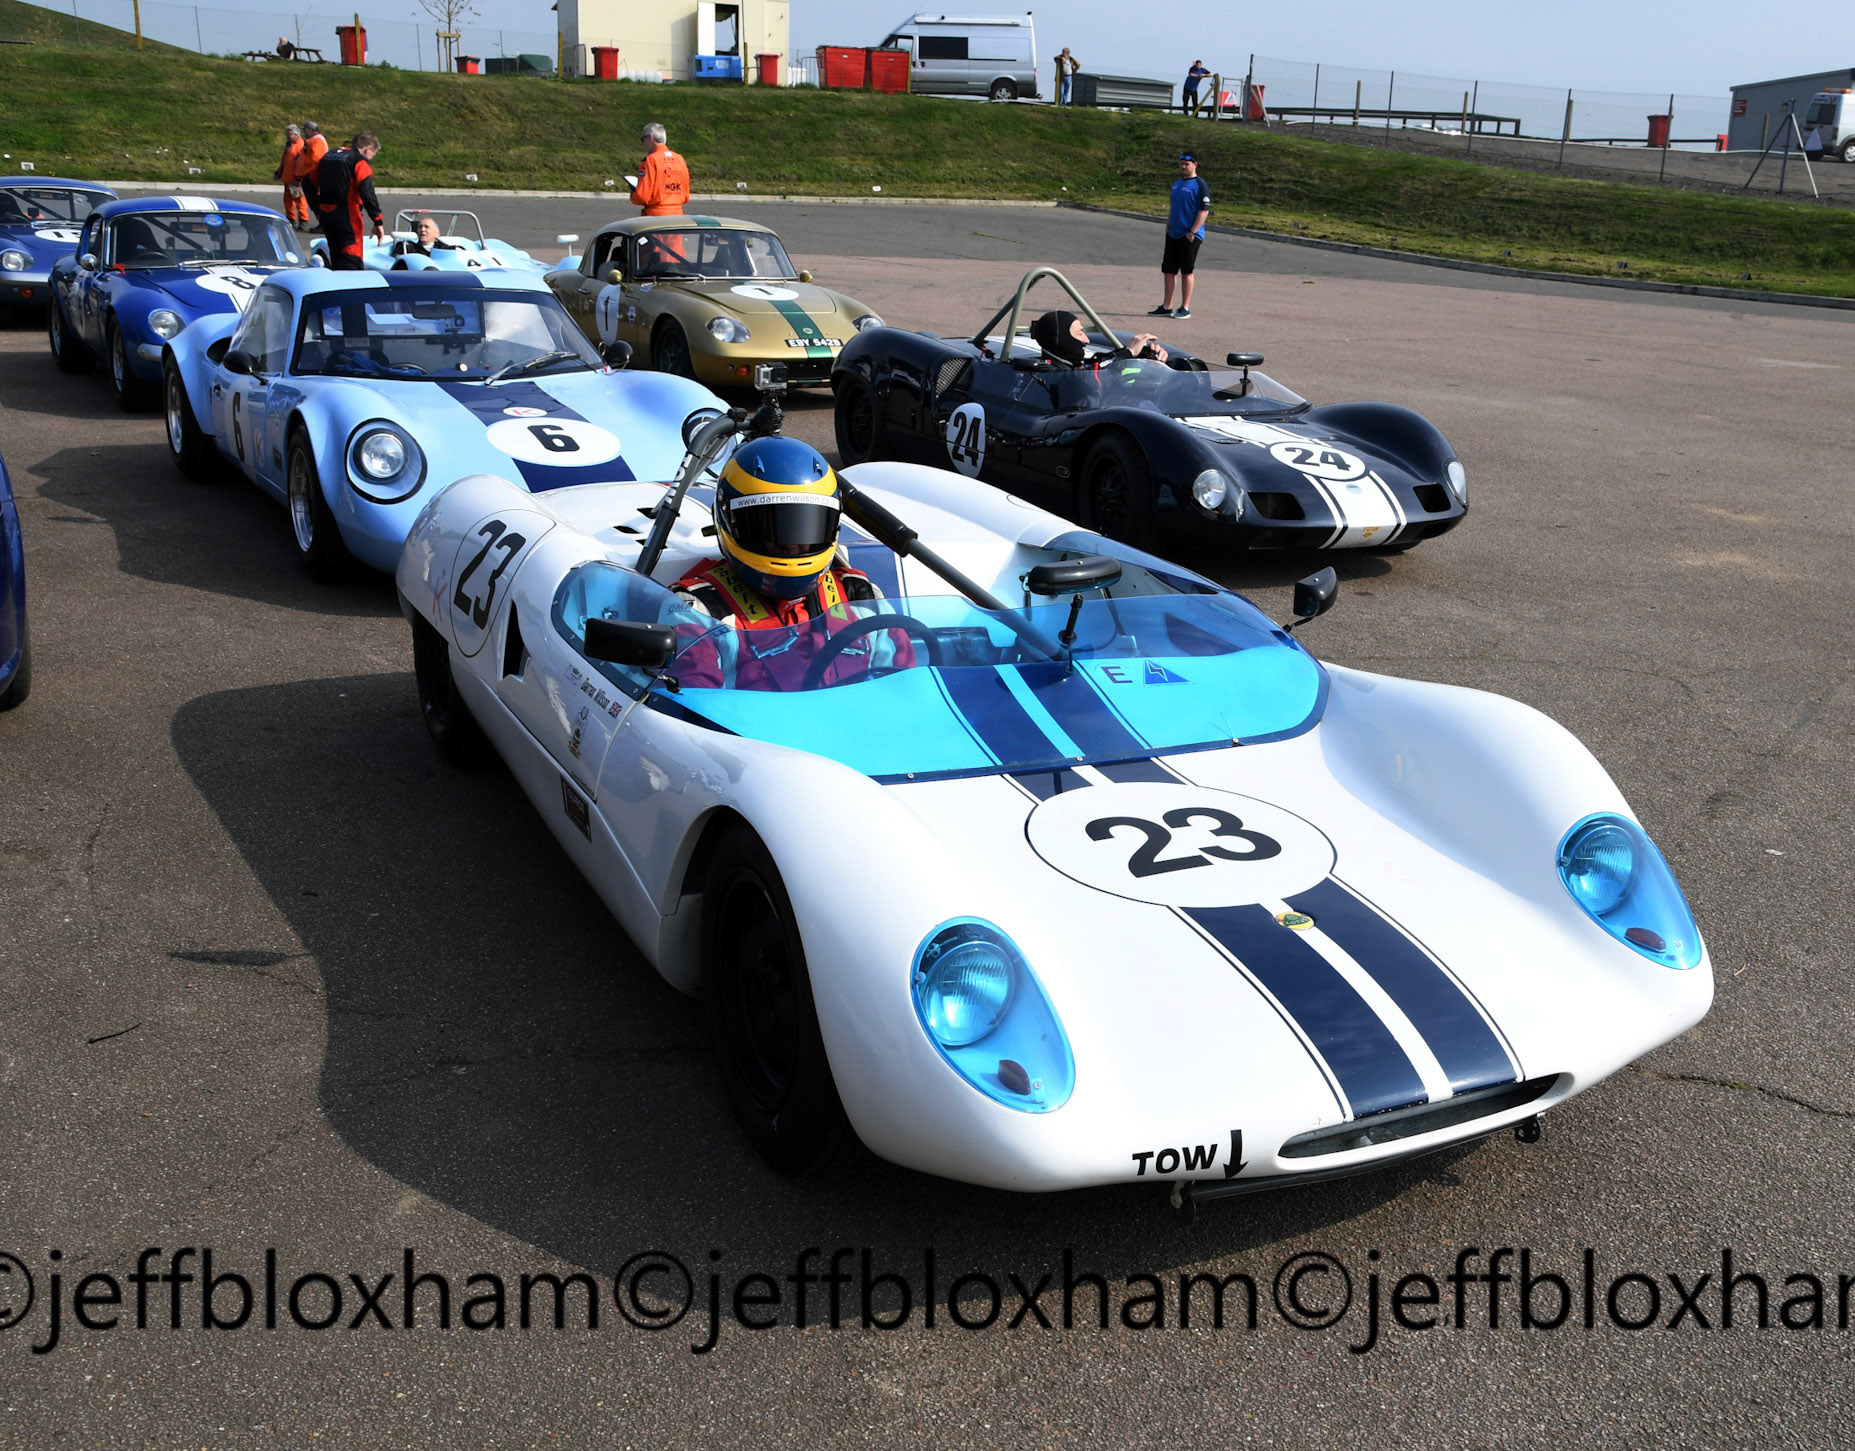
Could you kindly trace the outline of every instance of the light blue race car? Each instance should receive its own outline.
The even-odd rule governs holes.
[[[54,177],[0,176],[0,320],[10,309],[36,310],[47,302],[50,269],[57,260],[75,254],[83,224],[98,206],[115,198],[116,193],[95,184]]]
[[[671,479],[685,456],[685,430],[725,409],[720,399],[692,379],[620,372],[630,353],[621,343],[596,351],[538,276],[509,270],[381,273],[300,269],[276,274],[260,286],[242,317],[203,318],[167,342],[163,359],[166,432],[173,457],[186,477],[207,480],[223,457],[287,507],[297,549],[313,576],[342,577],[352,560],[391,573],[414,519],[435,494],[462,475],[489,473],[534,493],[592,482]]]
[[[110,377],[122,408],[134,412],[156,401],[165,344],[198,318],[215,315],[231,326],[261,283],[278,269],[305,267],[307,256],[283,215],[259,205],[189,196],[112,200],[97,208],[84,223],[74,257],[63,257],[52,267],[47,321],[49,349],[61,372],[88,372],[99,355],[107,359]]]
[[[555,267],[503,240],[485,236],[480,220],[474,212],[459,210],[400,209],[395,216],[394,228],[384,245],[364,239],[362,257],[365,268],[378,271],[461,270],[470,271],[492,268],[513,268],[541,275]],[[326,238],[316,237],[310,245],[313,253],[326,265],[329,251]],[[437,229],[437,236],[428,243],[420,240],[419,225],[428,219]],[[559,237],[562,243],[577,242],[577,235]]]

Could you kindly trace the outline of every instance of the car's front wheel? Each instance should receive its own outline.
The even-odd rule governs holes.
[[[834,410],[834,425],[837,449],[842,463],[846,467],[887,456],[887,432],[874,391],[868,381],[855,373],[845,374],[837,388]]]
[[[793,1173],[826,1168],[856,1142],[837,1091],[822,1040],[802,941],[779,872],[764,844],[751,830],[737,826],[716,844],[707,873],[702,912],[703,995],[709,1034],[725,1090],[741,1126],[758,1153],[776,1169]]]
[[[209,482],[216,471],[217,450],[199,427],[177,364],[171,356],[164,361],[163,394],[166,431],[172,458],[185,477],[196,482]]]
[[[154,391],[134,370],[128,355],[128,343],[122,328],[112,319],[107,332],[107,350],[110,366],[111,380],[121,409],[126,412],[142,412],[149,406]]]
[[[324,496],[319,471],[308,435],[300,427],[291,434],[286,467],[286,489],[289,515],[298,552],[311,576],[324,582],[335,582],[348,575],[354,560],[339,532],[339,528]]]
[[[71,333],[63,313],[62,305],[54,293],[47,301],[49,347],[55,363],[60,371],[69,374],[88,373],[94,366],[94,356],[89,347]]]
[[[692,355],[686,334],[680,324],[673,318],[666,318],[659,325],[653,337],[652,356],[653,366],[659,371],[693,379],[695,375]]]
[[[1093,446],[1084,460],[1078,492],[1080,523],[1111,539],[1139,547],[1149,544],[1153,533],[1154,501],[1151,474],[1141,450],[1130,438],[1111,432]]]
[[[430,737],[444,759],[464,769],[481,769],[495,762],[496,752],[458,692],[452,668],[449,644],[429,622],[416,616],[412,627],[415,674],[423,719]]]

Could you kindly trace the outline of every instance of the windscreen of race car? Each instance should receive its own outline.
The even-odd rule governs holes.
[[[603,362],[550,293],[475,291],[461,297],[456,289],[393,288],[316,294],[304,300],[292,370],[299,375],[489,379],[554,371],[603,368]]]
[[[667,280],[700,278],[796,280],[798,274],[777,238],[769,233],[706,229],[652,230],[635,239],[634,277]]]
[[[60,224],[82,224],[98,206],[112,199],[111,193],[62,187],[16,187],[0,188],[0,226]]]
[[[130,271],[181,266],[214,266],[228,264],[292,265],[302,261],[298,246],[284,221],[256,214],[177,212],[173,213],[136,213],[114,219],[112,261]]]

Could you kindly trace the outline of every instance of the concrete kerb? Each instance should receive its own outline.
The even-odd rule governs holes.
[[[1655,292],[1734,300],[1781,303],[1855,311],[1855,299],[1650,281],[1527,269],[1333,241],[1226,225],[1206,223],[1206,231],[1467,272],[1647,292]],[[1058,207],[1092,212],[1164,225],[1164,217],[1080,202],[1060,201]]]
[[[889,196],[772,194],[739,192],[691,195],[690,202],[711,204],[729,202],[853,205],[1055,209],[1058,201]],[[615,189],[588,191],[380,186],[376,189],[381,197],[468,197],[594,200],[602,198],[623,200],[626,194]],[[221,194],[269,194],[281,191],[281,183],[239,183],[207,182],[191,178],[184,180],[107,180],[98,184],[113,190],[151,191],[201,195]]]

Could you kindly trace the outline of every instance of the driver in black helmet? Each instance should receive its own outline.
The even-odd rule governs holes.
[[[1166,362],[1169,355],[1154,334],[1138,333],[1126,343],[1091,357],[1088,352],[1090,341],[1081,315],[1065,310],[1046,312],[1030,326],[1030,335],[1042,350],[1045,360],[1077,367],[1114,359],[1138,358]]]

